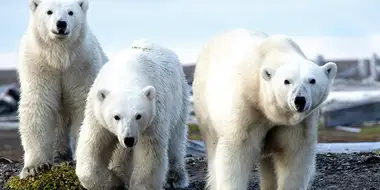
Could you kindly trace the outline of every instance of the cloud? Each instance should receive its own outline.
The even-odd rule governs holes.
[[[327,36],[305,37],[294,37],[294,39],[304,52],[308,58],[313,59],[319,54],[321,54],[327,59],[348,59],[367,58],[373,54],[371,53],[376,53],[380,56],[380,34],[375,35],[360,37],[339,37]],[[201,48],[203,45],[201,42],[196,45],[188,46],[186,45],[178,47],[171,47],[178,55],[183,64],[193,64],[196,60]],[[0,53],[0,69],[12,68],[16,68],[17,64],[17,54],[13,52],[7,53]],[[113,49],[105,48],[106,53],[111,57],[117,52],[122,49]]]
[[[318,54],[322,54],[327,58],[341,59],[354,58],[362,58],[370,56],[373,52],[379,54],[380,46],[380,33],[379,35],[375,35],[360,37],[331,37],[327,36],[311,37],[294,37],[295,41],[297,42],[308,57],[313,58]]]
[[[359,1],[355,0],[258,0],[178,0],[146,1],[92,0],[88,18],[91,28],[99,39],[107,53],[111,54],[125,47],[134,40],[142,37],[146,37],[173,48],[184,62],[191,62],[195,61],[200,49],[208,39],[224,31],[239,27],[243,27],[253,30],[260,30],[270,34],[283,34],[292,36],[299,44],[309,58],[313,58],[318,54],[324,54],[327,58],[334,57],[341,58],[370,56],[374,52],[380,53],[380,25],[378,24],[380,1],[376,0]],[[16,0],[14,1],[4,1],[0,7],[0,23],[7,26],[0,31],[0,67],[16,67],[16,53],[20,38],[26,28],[28,19],[28,7],[26,1]],[[104,14],[104,6],[111,10]],[[9,17],[16,18],[10,21]]]
[[[304,52],[308,58],[313,59],[319,54],[323,55],[327,59],[351,59],[366,58],[370,57],[374,53],[380,54],[380,34],[378,35],[367,36],[361,37],[337,37],[327,36],[305,37],[294,37],[294,39]],[[178,54],[182,62],[187,63],[192,63],[196,60],[200,50],[201,46],[197,47],[187,48],[174,48]]]

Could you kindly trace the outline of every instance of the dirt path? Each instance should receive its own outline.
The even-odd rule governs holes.
[[[22,147],[21,147],[19,135],[17,131],[15,130],[0,130],[0,157],[5,157],[13,160],[17,160],[21,158],[23,153]]]
[[[355,154],[322,154],[317,155],[317,171],[312,185],[311,190],[373,190],[380,189],[380,156],[375,153],[360,153]],[[204,185],[204,180],[206,169],[205,157],[194,157],[189,155],[186,160],[191,180],[191,184],[187,190],[194,190],[203,189]],[[19,174],[18,173],[23,165],[19,162],[9,163],[6,159],[0,160],[0,189],[6,189],[2,186],[10,176]],[[259,189],[257,170],[256,167],[252,173],[252,178],[249,190],[255,190]]]

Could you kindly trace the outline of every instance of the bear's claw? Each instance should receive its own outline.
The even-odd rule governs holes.
[[[76,161],[74,160],[71,160],[66,162],[69,164],[67,165],[74,166],[76,165]]]
[[[169,170],[167,180],[167,184],[166,182],[165,188],[184,188],[188,186],[188,178],[186,174],[185,170],[181,171],[171,170]]]
[[[52,164],[47,163],[36,166],[32,166],[23,168],[20,174],[20,178],[23,179],[31,176],[35,176],[39,174],[40,173],[50,170],[52,166]]]
[[[117,186],[113,188],[111,189],[113,190],[125,190],[126,188],[122,186]]]
[[[59,152],[57,154],[54,159],[54,163],[69,162],[73,160],[71,151],[69,149],[68,151],[63,153]]]

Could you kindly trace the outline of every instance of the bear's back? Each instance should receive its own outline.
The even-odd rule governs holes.
[[[121,52],[117,55],[111,58],[109,62],[104,65],[99,73],[94,85],[97,88],[106,88],[112,90],[118,90],[121,88],[127,88],[136,87],[141,88],[151,85],[155,87],[157,92],[157,100],[165,104],[169,104],[168,100],[179,103],[183,101],[182,99],[184,95],[184,89],[188,90],[186,81],[181,64],[176,54],[172,51],[155,43],[153,48],[152,44],[141,45],[137,46],[133,46]]]
[[[253,33],[247,30],[243,29],[237,29],[219,35],[210,40],[203,48],[198,58],[197,66],[204,68],[210,67],[211,70],[218,69],[236,67],[237,65],[242,64],[244,58],[250,54],[254,56],[254,52],[261,42],[261,41],[267,37],[267,35],[263,33]],[[203,71],[206,69],[202,69]]]
[[[126,64],[128,68],[133,70],[134,76],[131,75],[130,81],[143,79],[146,85],[153,85],[156,90],[157,99],[156,103],[157,113],[154,123],[171,122],[177,121],[181,117],[182,111],[186,105],[189,94],[188,85],[183,70],[182,66],[175,52],[161,45],[147,41],[135,41],[130,52],[129,62],[131,65]]]
[[[266,67],[277,68],[284,64],[292,63],[297,62],[301,62],[308,63],[307,59],[303,52],[295,41],[289,37],[284,35],[272,35],[263,40],[260,45],[258,49],[260,53],[260,66],[265,65]]]
[[[193,87],[193,92],[203,92],[194,94],[194,99],[202,100],[201,94],[212,97],[219,97],[223,95],[230,97],[238,94],[242,94],[244,89],[246,89],[246,81],[251,81],[248,83],[257,83],[257,78],[259,73],[260,63],[258,62],[260,57],[259,46],[264,39],[268,37],[266,33],[252,32],[245,29],[237,29],[219,35],[213,38],[208,42],[206,44],[199,55],[196,65],[194,76]]]

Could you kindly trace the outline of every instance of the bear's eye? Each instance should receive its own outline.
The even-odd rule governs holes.
[[[114,117],[115,120],[120,120],[120,116],[116,115]]]
[[[284,80],[284,84],[286,85],[290,84],[290,81],[288,80]]]
[[[312,79],[310,80],[309,81],[310,84],[315,84],[316,82],[316,80],[314,79]]]
[[[48,15],[52,15],[53,12],[50,10],[48,10],[47,13]]]
[[[73,11],[69,11],[68,14],[68,15],[72,16],[74,14]]]
[[[141,114],[137,114],[135,118],[137,120],[141,119],[142,115],[141,117]]]

